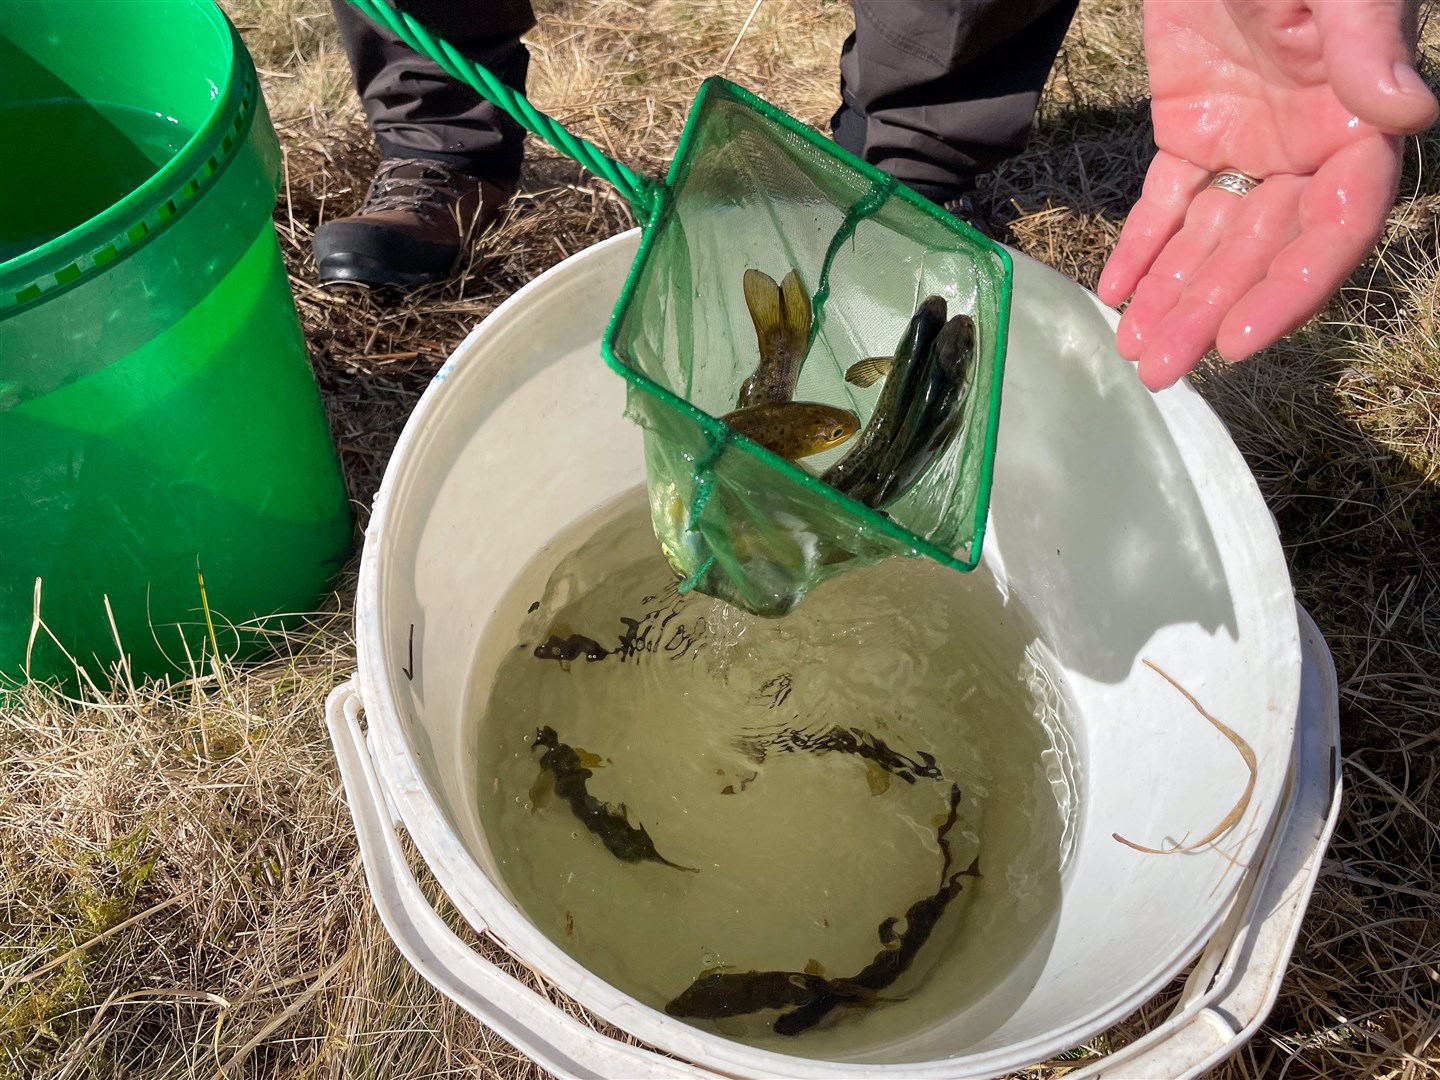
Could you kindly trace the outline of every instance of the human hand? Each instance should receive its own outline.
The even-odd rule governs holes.
[[[1111,306],[1133,297],[1120,321],[1116,348],[1139,365],[1140,380],[1153,391],[1168,387],[1195,367],[1212,345],[1225,360],[1238,361],[1280,339],[1317,311],[1373,248],[1395,198],[1401,164],[1401,135],[1425,130],[1437,117],[1437,102],[1412,67],[1415,5],[1395,0],[1145,0],[1145,37],[1157,151],[1136,204],[1100,277],[1098,296]],[[1228,167],[1263,181],[1244,196],[1208,186],[1213,174]]]

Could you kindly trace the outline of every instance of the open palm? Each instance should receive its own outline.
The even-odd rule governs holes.
[[[1410,66],[1413,15],[1397,0],[1146,0],[1145,39],[1157,149],[1139,199],[1101,276],[1098,294],[1111,305],[1132,297],[1119,326],[1117,349],[1139,365],[1140,379],[1153,390],[1169,386],[1192,369],[1213,345],[1227,360],[1239,360],[1279,339],[1317,311],[1373,247],[1395,197],[1401,158],[1400,134],[1422,130],[1435,120],[1437,103]],[[1264,180],[1244,197],[1208,185],[1214,173],[1229,167]]]

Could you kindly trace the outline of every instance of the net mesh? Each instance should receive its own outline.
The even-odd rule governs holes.
[[[972,570],[979,560],[991,480],[1009,304],[1010,264],[1004,249],[735,84],[714,77],[701,86],[664,188],[657,188],[640,249],[603,342],[605,358],[628,382],[627,415],[643,427],[647,475],[654,530],[685,588],[694,588],[763,615],[782,615],[828,577],[893,556],[927,556],[959,570]],[[898,497],[874,509],[820,481],[825,469],[853,449],[854,439],[799,461],[787,460],[743,436],[720,418],[736,409],[742,385],[756,370],[761,354],[743,284],[747,270],[759,270],[777,283],[794,271],[810,300],[812,318],[793,398],[851,410],[860,426],[869,422],[886,382],[863,387],[845,380],[846,370],[863,358],[892,355],[923,300],[932,294],[944,298],[949,316],[968,314],[974,322],[974,352],[958,426],[920,477]]]

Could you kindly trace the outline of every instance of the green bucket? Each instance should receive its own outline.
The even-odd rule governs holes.
[[[128,658],[132,678],[186,672],[208,649],[207,613],[223,653],[251,654],[294,614],[313,610],[351,549],[352,527],[346,491],[308,359],[271,218],[281,159],[249,55],[232,25],[210,0],[6,0],[0,26],[0,136],[8,164],[0,173],[0,686],[29,678],[74,684],[77,663],[95,673]]]

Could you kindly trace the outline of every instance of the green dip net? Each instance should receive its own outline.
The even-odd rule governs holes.
[[[627,415],[644,429],[647,482],[655,534],[686,590],[695,589],[764,616],[784,615],[818,583],[893,555],[924,556],[963,572],[978,565],[990,496],[1010,300],[1011,264],[1004,248],[756,96],[718,77],[702,83],[665,182],[643,179],[562,128],[489,73],[378,0],[350,2],[513,116],[519,124],[616,186],[630,203],[643,230],[641,245],[601,344],[606,363],[628,382]],[[891,487],[887,499],[842,492],[819,478],[867,435],[861,430],[836,446],[790,461],[721,419],[735,411],[762,358],[761,335],[746,296],[747,270],[762,294],[768,287],[796,348],[793,401],[830,407],[824,417],[852,413],[853,427],[869,428],[890,377],[862,387],[845,374],[866,357],[890,357],[914,338],[912,320],[928,297],[940,297],[942,320],[968,314],[973,323],[973,352],[964,365],[964,385],[910,483]],[[795,409],[779,409],[787,436]]]

